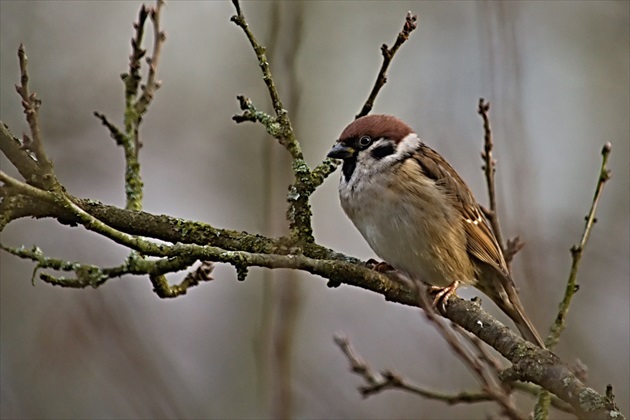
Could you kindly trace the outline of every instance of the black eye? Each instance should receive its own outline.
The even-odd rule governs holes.
[[[372,141],[371,137],[366,135],[367,136],[364,136],[360,137],[359,141],[359,145],[363,147],[367,147]]]

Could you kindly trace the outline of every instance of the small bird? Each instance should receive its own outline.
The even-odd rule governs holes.
[[[344,129],[327,157],[344,160],[339,188],[340,201],[345,212],[376,254],[395,269],[436,289],[441,289],[444,303],[460,284],[474,286],[492,299],[514,322],[525,339],[544,348],[544,342],[526,315],[509,272],[500,246],[487,220],[469,188],[453,168],[442,156],[422,142],[414,130],[396,117],[387,115],[369,115],[357,119]]]

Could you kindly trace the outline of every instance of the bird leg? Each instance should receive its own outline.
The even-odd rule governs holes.
[[[437,309],[439,304],[441,309],[441,313],[445,311],[445,307],[448,300],[451,295],[455,295],[456,290],[459,285],[459,281],[455,281],[447,287],[430,286],[428,289],[429,294],[435,294],[433,302],[433,306]]]

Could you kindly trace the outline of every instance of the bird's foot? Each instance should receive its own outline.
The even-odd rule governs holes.
[[[459,285],[459,281],[455,281],[450,285],[446,287],[430,286],[428,289],[428,293],[431,295],[435,295],[433,302],[434,308],[438,309],[438,304],[441,312],[444,312],[447,303],[450,296],[455,295],[456,290]]]
[[[385,262],[380,262],[374,259],[369,259],[366,263],[367,268],[371,269],[380,273],[384,273],[388,272],[395,271],[395,270],[392,266]]]

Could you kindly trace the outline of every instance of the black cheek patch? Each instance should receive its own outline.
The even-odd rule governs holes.
[[[356,167],[357,163],[356,157],[351,157],[353,158],[348,158],[344,160],[342,168],[342,172],[346,182],[350,182],[349,181]]]
[[[381,145],[371,150],[371,155],[374,159],[379,160],[394,153],[395,149],[394,145],[390,143],[386,143],[386,144]]]

